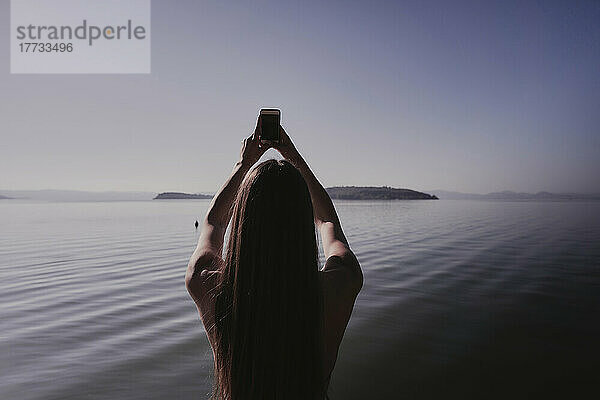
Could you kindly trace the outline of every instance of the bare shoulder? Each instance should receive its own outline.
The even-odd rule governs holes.
[[[203,254],[197,257],[192,257],[187,269],[185,279],[186,288],[193,299],[199,305],[209,299],[212,296],[208,296],[218,284],[221,273],[219,268],[220,264],[220,257],[210,254]]]
[[[216,296],[220,279],[222,273],[218,270],[202,269],[198,269],[193,274],[191,279],[186,281],[186,287],[195,304],[211,344],[214,342],[215,322],[215,308]]]
[[[353,254],[334,255],[329,256],[320,274],[323,286],[324,310],[324,319],[325,361],[326,371],[331,371],[334,367],[337,357],[337,352],[353,310],[355,301],[362,287],[363,280],[361,268]]]
[[[189,293],[196,302],[206,300],[207,297],[218,284],[221,272],[207,269],[203,269],[198,273],[194,272],[191,280],[186,285]]]
[[[198,280],[198,285],[202,287],[209,288],[217,284],[221,275],[221,271],[217,270],[202,269],[199,276]]]
[[[322,271],[322,276],[325,290],[332,291],[340,295],[356,297],[362,288],[363,282],[363,276],[360,264],[352,252],[349,252],[341,256],[333,255],[328,258]]]

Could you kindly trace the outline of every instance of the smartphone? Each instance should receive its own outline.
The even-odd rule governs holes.
[[[280,142],[280,134],[279,130],[280,124],[280,119],[281,113],[279,109],[261,109],[259,115],[260,121],[260,125],[261,129],[259,135],[259,139],[262,141],[270,141],[276,143]]]

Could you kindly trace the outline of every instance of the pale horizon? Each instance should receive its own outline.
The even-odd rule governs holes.
[[[43,189],[0,189],[0,195],[6,195],[15,192],[48,192],[52,191],[57,192],[74,192],[94,194],[105,194],[109,193],[120,194],[156,194],[168,192],[174,192],[192,194],[200,194],[213,195],[217,192],[219,188],[207,190],[166,189],[164,190],[96,190],[74,189],[41,188]],[[506,192],[531,194],[544,193],[559,194],[592,195],[600,195],[600,192],[554,192],[546,190],[534,191],[518,191],[509,189],[499,190],[491,192],[467,192],[449,189],[424,189],[408,187],[391,186],[392,188],[401,189],[408,189],[433,195],[444,192],[449,193],[483,195]],[[324,187],[342,186],[369,187],[379,187],[386,186],[390,187],[390,185],[360,185],[347,184],[343,185],[324,185]]]

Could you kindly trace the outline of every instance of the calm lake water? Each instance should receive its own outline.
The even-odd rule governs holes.
[[[517,397],[532,398],[549,394],[577,398],[590,389],[597,393],[596,379],[599,369],[600,239],[600,202],[499,202],[442,200],[373,202],[349,201],[336,203],[347,236],[362,265],[365,282],[343,342],[329,392],[332,399],[461,398]],[[185,266],[199,236],[192,223],[205,214],[208,201],[163,201],[84,203],[42,203],[4,200],[0,205],[0,399],[207,399],[211,386],[212,355],[195,308],[184,287]]]

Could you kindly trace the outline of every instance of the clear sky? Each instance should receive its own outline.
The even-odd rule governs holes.
[[[215,192],[238,159],[241,139],[252,131],[259,108],[269,106],[282,108],[282,123],[324,185],[387,185],[422,190],[441,189],[482,193],[499,190],[600,192],[600,1],[469,1],[326,1],[152,1],[152,73],[148,75],[10,75],[9,70],[9,0],[0,0],[0,60],[0,189],[53,189]]]

